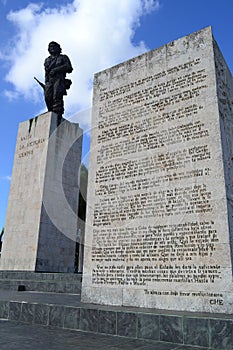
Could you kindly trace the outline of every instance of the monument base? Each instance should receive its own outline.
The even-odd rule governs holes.
[[[228,315],[201,313],[196,313],[149,309],[122,307],[95,305],[86,304],[79,301],[79,296],[75,295],[67,297],[59,292],[54,300],[54,295],[41,293],[22,293],[12,292],[8,294],[7,291],[0,291],[0,318],[12,321],[56,327],[62,329],[83,331],[92,333],[131,339],[144,340],[147,347],[149,341],[155,342],[151,348],[161,348],[161,343],[156,342],[164,342],[163,349],[179,348],[192,349],[199,349],[223,350],[232,349],[233,339],[232,327],[233,321],[232,315]],[[15,301],[11,301],[13,295]]]
[[[56,114],[49,112],[24,122],[19,125],[17,141],[8,206],[0,266],[0,270],[18,270],[52,272],[74,272],[74,264],[77,228],[77,220],[79,185],[79,171],[81,159],[82,139],[82,131],[77,124],[71,123],[65,119],[59,120]]]

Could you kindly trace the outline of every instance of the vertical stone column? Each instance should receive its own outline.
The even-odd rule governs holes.
[[[82,141],[82,131],[77,124],[71,123],[65,119],[59,124],[57,115],[49,112],[24,122],[19,125],[17,141],[7,213],[3,246],[0,262],[0,270],[22,270],[56,272],[69,272],[74,270],[75,243],[77,232],[77,219],[79,184],[79,171],[81,159]]]
[[[82,301],[97,303],[207,312],[231,313],[233,300],[232,265],[233,179],[233,107],[233,83],[232,76],[212,36],[212,31],[209,27],[97,74],[94,83],[93,113],[87,208],[87,216]]]

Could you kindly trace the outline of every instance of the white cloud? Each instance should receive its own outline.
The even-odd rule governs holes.
[[[18,34],[13,39],[13,45],[6,51],[12,54],[0,53],[0,58],[10,62],[11,66],[5,80],[13,84],[13,89],[5,94],[12,98],[20,95],[27,99],[31,99],[42,102],[42,94],[32,77],[36,76],[43,81],[44,77],[43,61],[48,55],[47,49],[49,41],[57,41],[62,46],[62,52],[70,57],[74,70],[70,77],[73,83],[65,100],[65,107],[67,114],[71,115],[80,110],[90,107],[92,90],[90,82],[94,73],[137,55],[145,52],[146,48],[143,41],[136,46],[131,42],[136,28],[140,23],[140,17],[144,14],[159,8],[159,0],[98,0],[74,0],[69,5],[58,8],[46,8],[41,4],[32,3],[25,8],[8,14],[8,20],[18,28]],[[78,120],[84,127],[87,123],[87,119]]]
[[[11,176],[4,176],[0,179],[4,180],[11,181]]]
[[[149,0],[145,0],[143,5],[145,9],[145,11],[150,12],[154,10],[158,10],[160,7],[160,1],[158,0],[159,1]]]
[[[4,90],[3,92],[4,96],[6,96],[7,97],[9,101],[13,101],[17,99],[20,95],[17,91],[8,90]]]

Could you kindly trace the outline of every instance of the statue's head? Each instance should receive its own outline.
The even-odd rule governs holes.
[[[60,54],[62,50],[61,49],[60,45],[57,42],[53,41],[49,43],[48,48],[49,53],[52,55]]]

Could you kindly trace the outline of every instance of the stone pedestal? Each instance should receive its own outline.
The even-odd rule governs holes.
[[[233,79],[213,37],[209,27],[109,69],[95,75],[90,164],[88,190],[87,217],[82,301],[105,304],[206,312],[231,313],[233,301],[232,264],[232,249],[233,235],[232,231],[233,167]]]
[[[23,122],[19,126],[9,200],[7,213],[3,246],[0,262],[0,270],[18,270],[60,272],[72,272],[74,268],[75,246],[76,242],[79,183],[79,171],[81,159],[82,139],[82,131],[79,126],[64,119],[60,123],[55,113],[46,113],[33,119]]]

